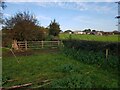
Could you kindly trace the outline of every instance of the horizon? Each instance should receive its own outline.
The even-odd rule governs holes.
[[[60,25],[60,29],[63,31],[69,30],[76,31],[81,31],[85,29],[89,29],[90,28],[92,30],[103,31],[107,32],[111,31],[118,30],[117,24],[118,20],[114,18],[117,16],[117,4],[113,2],[6,2],[7,8],[6,7],[4,11],[3,9],[4,16],[3,14],[3,18],[7,18],[14,15],[19,12],[29,11],[31,13],[36,16],[37,20],[39,21],[39,25],[41,26],[48,27],[51,21],[52,20],[56,19],[56,23],[57,21]]]

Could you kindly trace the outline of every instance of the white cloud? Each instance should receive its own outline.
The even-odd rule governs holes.
[[[12,2],[115,2],[120,0],[5,0],[3,1]]]
[[[12,15],[5,13],[2,15],[5,17],[10,17]]]
[[[101,2],[38,2],[40,3],[36,3],[36,5],[40,5],[39,6],[48,8],[51,7],[60,7],[61,8],[73,10],[85,11],[89,10],[87,11],[96,11],[98,13],[109,13],[107,12],[112,13],[110,12],[114,13],[115,13],[116,9],[115,8],[114,10],[115,6],[117,7],[117,5],[110,5],[112,4],[110,3],[104,3],[103,5],[99,3]],[[115,4],[114,2],[113,4]]]
[[[36,16],[36,18],[40,20],[42,19],[43,20],[51,20],[51,18],[46,16],[40,15]]]
[[[42,7],[47,7],[45,8],[50,7],[58,7],[66,9],[75,10],[81,10],[81,11],[86,9],[85,3],[82,3],[82,2],[78,4],[78,2],[40,2],[35,4]]]
[[[107,2],[109,3],[104,3],[103,5],[99,5],[102,3],[92,3],[94,4],[90,6],[92,7],[89,6],[88,8],[90,8],[92,10],[96,11],[100,13],[114,13],[118,10],[116,10],[117,5],[114,4],[116,3],[111,3]]]

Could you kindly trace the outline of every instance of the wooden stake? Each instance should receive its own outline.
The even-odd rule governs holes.
[[[42,45],[42,49],[43,47],[43,41],[41,41]]]
[[[4,47],[6,49],[10,50],[15,58],[16,58],[16,59],[19,64],[19,61],[16,56],[12,50],[12,49]]]
[[[18,63],[19,63],[19,62],[16,56],[12,50],[11,48],[10,50],[16,59]]]
[[[27,41],[25,41],[25,48],[27,51]]]
[[[28,84],[19,85],[10,87],[7,89],[15,89],[24,87],[31,86],[33,84],[31,83],[26,83]]]
[[[106,49],[106,60],[108,57],[108,49]]]

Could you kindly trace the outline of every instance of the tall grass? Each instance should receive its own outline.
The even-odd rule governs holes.
[[[101,52],[97,52],[82,50],[80,49],[78,50],[67,48],[62,49],[64,50],[65,55],[67,55],[67,56],[79,61],[80,61],[86,64],[95,65],[98,67],[100,67],[104,69],[110,70],[114,70],[118,71],[119,61],[119,60],[118,56],[108,55],[108,57],[107,59],[105,53]]]
[[[118,75],[112,71],[111,72],[101,69],[98,67],[94,67],[93,65],[89,65],[82,63],[79,61],[70,57],[66,57],[66,55],[62,52],[58,52],[50,53],[52,52],[41,53],[40,51],[36,53],[34,50],[34,53],[32,55],[28,56],[17,56],[17,59],[18,57],[20,63],[17,63],[16,59],[12,56],[9,56],[8,58],[7,54],[3,57],[2,62],[3,66],[2,79],[3,80],[2,83],[3,87],[10,87],[14,85],[18,85],[28,83],[30,82],[34,84],[28,88],[32,88],[40,86],[41,86],[40,80],[50,80],[50,84],[49,85],[45,85],[44,88],[48,87],[49,88],[118,88]],[[5,53],[9,53],[5,50],[5,52],[3,51]],[[14,80],[10,82],[7,81],[10,80]]]

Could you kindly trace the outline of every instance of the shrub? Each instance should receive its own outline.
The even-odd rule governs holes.
[[[63,51],[65,54],[66,55],[75,59],[83,62],[87,64],[94,64],[99,66],[100,67],[108,69],[110,68],[115,69],[117,70],[119,65],[119,58],[120,56],[118,51],[120,51],[120,42],[106,42],[94,41],[78,40],[64,40],[63,43],[65,47],[64,47]],[[108,54],[106,59],[106,57],[106,49],[108,49]]]
[[[120,42],[107,42],[93,41],[79,40],[63,40],[63,43],[65,47],[69,48],[73,48],[77,50],[84,50],[88,51],[101,52],[99,51],[105,52],[106,49],[108,49],[110,54],[118,55],[119,54],[118,50],[119,52],[120,50],[119,46],[120,48]]]

